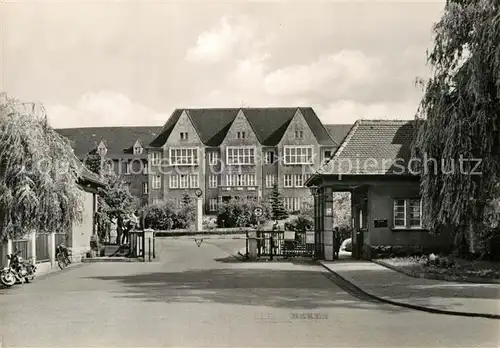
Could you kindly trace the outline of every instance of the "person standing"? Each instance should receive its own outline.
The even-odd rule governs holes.
[[[120,214],[117,219],[117,228],[116,226],[117,235],[116,244],[119,245],[121,244],[122,234],[123,236],[125,226],[124,225],[124,220],[122,215]]]
[[[334,249],[335,254],[335,258],[339,259],[339,255],[341,243],[341,237],[339,228],[337,225],[334,230],[334,243],[335,251]]]

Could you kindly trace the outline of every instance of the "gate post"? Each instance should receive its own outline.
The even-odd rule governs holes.
[[[270,260],[273,260],[273,256],[274,242],[273,234],[271,234],[270,239]]]
[[[143,253],[144,261],[146,261],[146,246],[145,242],[147,238],[148,242],[148,251],[147,249],[148,254],[148,258],[151,263],[151,239],[153,238],[154,234],[154,230],[152,229],[145,229],[143,233],[143,238],[144,244]]]

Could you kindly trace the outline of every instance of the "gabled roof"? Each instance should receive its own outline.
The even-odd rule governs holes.
[[[203,143],[208,146],[219,146],[224,139],[231,125],[241,109],[255,133],[261,144],[271,146],[277,145],[282,138],[287,128],[297,111],[300,110],[309,126],[320,144],[325,145],[336,145],[328,132],[320,121],[312,108],[298,108],[274,107],[272,108],[219,108],[197,109],[179,109],[175,110],[158,135],[150,144],[151,147],[161,147],[165,143],[183,111],[189,116]]]
[[[353,124],[324,124],[324,126],[334,141],[336,142],[337,146],[340,146],[349,132],[353,126]]]
[[[412,142],[416,133],[415,121],[399,120],[358,120],[351,129],[341,145],[337,150],[332,159],[321,167],[316,174],[325,175],[371,175],[410,174],[408,164],[411,157]]]
[[[138,139],[143,144],[148,144],[160,131],[162,127],[90,127],[88,128],[70,128],[54,129],[60,134],[68,138],[74,150],[76,156],[81,158],[93,150],[95,150],[102,140],[107,149],[107,157],[119,156],[124,154],[133,153],[133,146]]]

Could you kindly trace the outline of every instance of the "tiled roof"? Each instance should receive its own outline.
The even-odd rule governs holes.
[[[275,108],[233,108],[181,109],[175,110],[159,134],[150,144],[151,147],[161,147],[168,138],[177,121],[184,110],[186,111],[204,144],[210,146],[219,146],[224,139],[232,123],[241,109],[249,122],[255,133],[262,145],[274,146],[281,140],[288,126],[298,109],[300,110],[315,136],[320,144],[325,145],[336,145],[330,135],[320,121],[312,108]]]
[[[408,167],[408,162],[411,157],[411,147],[416,132],[415,121],[399,120],[358,120],[354,125],[335,154],[333,158],[319,169],[317,173],[325,175],[331,174],[335,175],[339,174],[346,175],[374,175],[397,174],[409,174]]]
[[[98,175],[89,170],[86,166],[82,164],[80,168],[81,169],[80,174],[80,178],[93,183],[97,185],[98,186],[105,186],[104,182],[100,179]]]
[[[72,146],[77,157],[81,158],[96,148],[103,139],[107,149],[107,156],[118,156],[122,157],[125,154],[132,153],[132,147],[138,139],[145,148],[151,140],[160,132],[161,127],[90,127],[88,128],[70,128],[54,129],[59,133],[69,139]]]
[[[340,145],[343,141],[353,126],[353,124],[325,124],[324,126],[330,135],[336,143],[336,145],[340,146]]]

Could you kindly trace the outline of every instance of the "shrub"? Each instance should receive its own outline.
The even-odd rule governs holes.
[[[284,226],[285,230],[292,231],[300,232],[309,231],[313,229],[314,228],[314,224],[313,219],[309,216],[302,214],[290,221],[291,222],[286,222]]]
[[[145,220],[145,227],[146,227],[158,230],[183,229],[189,228],[195,220],[196,209],[193,204],[184,204],[179,208],[176,207],[172,201],[165,201],[159,203],[148,205],[142,208],[142,213]]]
[[[270,219],[272,215],[272,210],[269,203],[245,199],[233,199],[228,202],[222,203],[219,207],[217,217],[217,226],[230,228],[235,227],[251,227],[257,225],[257,219],[254,215],[254,210],[257,206],[263,208],[264,212],[263,216],[261,217],[261,221],[266,221]]]

